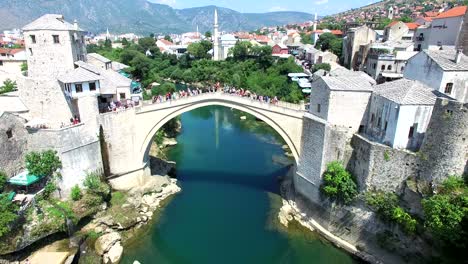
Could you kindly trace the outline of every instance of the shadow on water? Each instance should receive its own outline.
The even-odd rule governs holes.
[[[199,182],[203,181],[208,182],[220,182],[220,175],[222,175],[222,182],[225,183],[239,185],[250,188],[253,188],[262,191],[276,194],[280,195],[278,182],[288,171],[290,167],[285,167],[275,171],[271,173],[265,174],[261,174],[260,178],[258,173],[246,174],[238,174],[219,170],[217,171],[207,171],[185,170],[180,172],[184,175],[191,175],[183,178],[182,182],[188,182],[195,181]]]

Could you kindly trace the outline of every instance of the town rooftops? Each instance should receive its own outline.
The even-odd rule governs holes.
[[[404,79],[397,80],[380,84],[374,87],[375,89],[374,94],[382,97],[387,99],[400,105],[434,105],[437,97],[444,95],[439,92],[434,90],[418,81],[414,80]]]
[[[335,91],[341,91],[372,92],[373,88],[371,84],[365,79],[358,75],[354,76],[346,76],[341,75],[337,76],[321,76],[322,81],[326,83],[329,89]]]
[[[66,21],[64,19],[63,15],[55,14],[47,14],[40,17],[29,24],[23,27],[23,31],[38,30],[45,30],[76,31],[83,31],[83,30],[79,28],[77,24],[73,24]]]
[[[431,59],[445,71],[468,71],[468,57],[462,53],[458,56],[461,56],[460,61],[457,63],[455,60],[457,53],[456,49],[447,49],[445,50],[424,50],[423,52]]]
[[[412,22],[408,23],[405,23],[401,22],[404,24],[410,29],[408,30],[416,30],[420,25],[417,23]],[[386,28],[391,27],[397,24],[402,21],[395,20],[397,21],[393,21],[385,27],[388,27]]]
[[[159,41],[165,45],[170,46],[174,45],[174,43],[172,43],[172,42],[165,39],[160,39],[157,41]]]
[[[467,6],[458,6],[444,12],[433,18],[434,19],[438,19],[456,17],[462,16],[466,13],[467,9]]]
[[[95,81],[103,79],[104,78],[100,75],[98,70],[91,70],[88,68],[79,67],[68,73],[58,77],[58,80],[63,83],[77,83]]]
[[[95,59],[104,63],[108,63],[112,61],[107,58],[99,54],[95,53],[89,53],[88,55],[87,53],[87,57],[91,57],[91,58]]]

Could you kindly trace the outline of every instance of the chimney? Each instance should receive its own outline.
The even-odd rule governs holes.
[[[460,63],[463,52],[463,50],[461,49],[457,49],[456,55],[455,58],[455,63]]]
[[[77,30],[79,29],[77,20],[75,19],[73,22],[74,29]]]

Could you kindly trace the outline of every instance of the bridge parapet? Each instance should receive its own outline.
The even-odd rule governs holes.
[[[287,114],[292,115],[303,115],[305,108],[305,104],[296,104],[280,101],[274,104],[272,103],[262,102],[258,100],[255,100],[249,97],[244,97],[237,95],[221,92],[210,92],[208,93],[204,93],[197,95],[186,97],[179,98],[174,100],[169,100],[162,102],[157,103],[153,103],[150,101],[144,101],[141,107],[137,108],[137,113],[141,113],[158,110],[166,108],[174,107],[182,105],[195,103],[204,101],[209,100],[221,100],[235,103],[252,107],[259,109],[262,109],[274,112]]]

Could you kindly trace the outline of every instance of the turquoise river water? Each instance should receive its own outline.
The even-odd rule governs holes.
[[[169,158],[177,162],[177,177],[182,190],[162,210],[153,226],[135,242],[126,246],[122,263],[132,263],[136,260],[143,264],[150,263],[200,263],[204,264],[227,263],[256,263],[356,263],[350,256],[321,239],[315,234],[294,226],[288,229],[281,227],[276,218],[280,205],[278,177],[285,175],[288,169],[280,160],[284,160],[283,142],[271,128],[250,116],[245,120],[240,120],[241,113],[228,108],[212,106],[194,110],[181,116],[183,129],[177,138],[179,144],[169,151]]]

